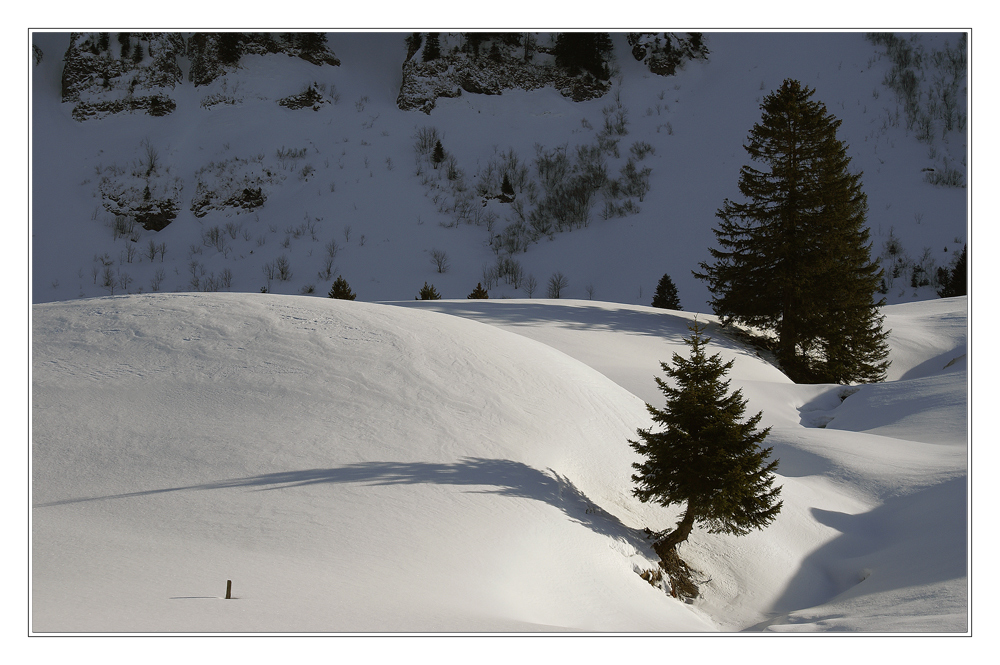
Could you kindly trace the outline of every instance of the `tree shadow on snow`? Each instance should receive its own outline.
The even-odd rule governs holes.
[[[616,517],[595,504],[567,478],[550,469],[546,472],[513,460],[466,457],[452,463],[408,462],[360,462],[337,467],[270,473],[194,485],[85,498],[79,498],[36,504],[35,509],[84,502],[142,497],[172,492],[253,488],[258,492],[325,484],[360,484],[374,486],[431,484],[469,487],[468,492],[489,494],[540,501],[556,507],[572,520],[599,534],[625,541],[642,552],[650,547],[643,531],[626,526]]]

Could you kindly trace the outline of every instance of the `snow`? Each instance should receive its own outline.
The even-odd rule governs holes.
[[[892,230],[914,260],[928,247],[940,267],[968,240],[967,190],[936,187],[921,180],[929,150],[902,127],[881,126],[893,93],[879,85],[889,65],[861,33],[707,34],[710,57],[667,79],[644,73],[615,34],[630,132],[609,171],[616,173],[634,140],[653,144],[651,189],[638,214],[555,235],[514,256],[540,283],[534,298],[501,280],[485,302],[464,299],[496,259],[482,226],[450,225],[414,172],[413,136],[418,127],[436,126],[469,180],[496,152],[512,148],[530,162],[535,148],[592,142],[608,98],[575,104],[551,89],[439,100],[431,115],[395,109],[405,48],[401,34],[330,33],[330,46],[343,64],[321,68],[283,56],[263,57],[225,83],[244,97],[243,105],[203,109],[198,102],[222,86],[177,86],[175,114],[155,119],[140,115],[77,123],[57,100],[66,33],[32,33],[46,57],[32,72],[30,629],[35,633],[401,633],[646,633],[815,632],[967,634],[970,630],[969,523],[969,301],[896,285],[885,295],[892,363],[886,383],[859,387],[798,385],[716,324],[704,284],[690,276],[713,242],[714,213],[725,197],[734,197],[746,134],[759,117],[759,100],[788,76],[803,79],[838,118],[868,195],[874,255]],[[730,377],[770,428],[785,508],[771,527],[739,539],[696,531],[680,552],[704,580],[701,599],[684,605],[638,577],[656,561],[642,530],[672,527],[681,509],[646,506],[631,497],[631,437],[650,422],[644,404],[663,405],[654,382],[695,319],[709,324],[712,350],[735,362]],[[99,170],[137,158],[147,137],[186,185],[181,215],[161,233],[143,232],[135,262],[122,258],[128,240],[113,240],[96,188]],[[211,162],[263,154],[272,167],[282,147],[308,149],[256,213],[211,212],[199,220],[188,211],[196,171]],[[273,102],[314,80],[336,87],[341,99],[314,112],[285,110]],[[93,270],[104,253],[133,279],[125,295],[110,297]],[[647,307],[664,271],[675,280],[685,312]],[[229,293],[193,293],[191,262],[209,275],[234,274]],[[264,264],[286,255],[293,275],[261,295]],[[227,252],[203,245],[203,231],[235,222],[250,235],[227,236]],[[565,300],[539,299],[555,270],[569,277]],[[360,298],[348,303],[323,297],[340,273]],[[331,279],[318,278],[330,239],[340,244]],[[964,134],[937,143],[940,154],[965,155]],[[425,280],[452,301],[412,301]],[[432,248],[447,251],[452,268],[439,274],[429,260]],[[167,243],[167,254],[151,261],[140,255],[149,240]],[[922,34],[924,45],[957,39],[953,34]],[[157,269],[164,272],[161,293],[149,293]],[[233,601],[223,601],[226,580],[233,580]],[[295,231],[312,219],[315,237]]]
[[[630,495],[633,431],[650,424],[643,400],[661,359],[685,350],[680,334],[692,314],[590,301],[505,301],[375,304],[275,294],[138,294],[33,306],[32,625],[35,632],[630,632],[841,630],[869,632],[966,632],[967,622],[966,443],[955,435],[930,443],[910,440],[904,422],[920,415],[924,402],[866,394],[867,388],[924,389],[923,378],[865,387],[832,411],[839,429],[790,424],[821,386],[794,386],[769,364],[721,338],[712,348],[730,358],[752,409],[764,409],[786,507],[770,528],[739,539],[696,532],[681,553],[703,575],[702,597],[689,606],[646,584],[637,573],[656,564],[641,528],[666,529],[678,512],[641,504]],[[965,299],[956,298],[948,309],[905,305],[913,341],[920,331],[962,326]],[[936,415],[951,436],[965,426],[965,383],[944,382],[937,389]],[[850,404],[867,399],[894,416],[876,428]],[[220,601],[230,578],[237,603]],[[955,365],[930,378],[967,374]],[[627,370],[607,377],[600,367],[622,365]],[[603,355],[611,347],[628,363]]]

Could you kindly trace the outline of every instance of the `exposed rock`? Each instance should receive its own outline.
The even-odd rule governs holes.
[[[162,167],[157,151],[147,144],[147,161],[138,160],[127,168],[114,165],[105,168],[98,186],[104,208],[111,214],[133,219],[147,230],[160,231],[176,218],[183,186],[181,180],[173,174],[170,166]]]
[[[675,33],[664,33],[628,33],[627,39],[635,59],[644,62],[652,73],[664,76],[673,75],[687,60],[700,59],[707,59],[709,51],[705,45],[701,33],[686,33],[686,37]]]
[[[62,98],[64,102],[77,102],[72,116],[79,121],[116,113],[141,111],[158,117],[173,112],[176,105],[169,93],[181,81],[182,75],[176,58],[183,54],[185,48],[183,39],[178,33],[118,33],[119,53],[111,46],[110,33],[71,33],[69,47],[64,57],[62,80]]]
[[[316,83],[310,85],[301,93],[287,97],[278,100],[278,104],[294,110],[305,108],[311,108],[318,111],[321,105],[330,103],[329,99],[317,89]]]
[[[408,59],[403,65],[403,79],[397,104],[400,109],[431,112],[438,98],[455,98],[466,92],[475,94],[498,95],[507,90],[515,89],[532,90],[550,85],[575,101],[582,101],[603,96],[610,88],[610,81],[597,79],[587,71],[574,76],[555,64],[550,47],[539,44],[537,36],[526,34],[442,33],[439,37],[441,56],[425,61],[418,57],[422,52],[415,37],[408,37]]]
[[[192,61],[188,79],[197,86],[208,84],[228,71],[232,71],[237,68],[243,55],[261,55],[281,53],[302,59],[313,64],[339,66],[340,62],[326,44],[326,33],[251,33],[229,32],[225,33],[194,33],[189,40],[187,53]]]
[[[186,42],[182,33],[71,33],[69,46],[64,57],[62,80],[62,101],[76,103],[71,115],[79,121],[125,112],[144,112],[155,117],[171,113],[177,107],[171,92],[183,79],[178,59],[187,56],[190,60],[189,80],[197,86],[209,83],[225,73],[236,69],[243,55],[254,54],[284,53],[317,65],[340,65],[339,61],[327,46],[325,33],[192,33]]]

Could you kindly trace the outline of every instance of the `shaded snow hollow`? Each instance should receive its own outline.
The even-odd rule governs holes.
[[[727,337],[706,314],[713,349],[735,362],[731,378],[770,427],[785,508],[771,527],[741,539],[695,532],[681,553],[701,574],[703,596],[689,606],[646,584],[637,573],[656,564],[641,528],[666,529],[679,511],[643,505],[631,496],[629,437],[650,423],[644,402],[662,403],[653,381],[661,362],[680,351],[693,313],[587,301],[467,301],[377,304],[295,296],[217,293],[126,296],[32,305],[32,631],[36,632],[637,632],[770,631],[967,632],[967,439],[966,298],[888,306],[895,380],[848,394],[839,386],[796,386],[770,365]],[[233,600],[223,601],[227,580],[233,580]]]

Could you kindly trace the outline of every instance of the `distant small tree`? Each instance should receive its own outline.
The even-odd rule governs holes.
[[[477,283],[477,287],[467,296],[467,299],[488,299],[488,292],[484,289],[482,287],[481,283]]]
[[[440,57],[440,42],[439,33],[435,32],[429,32],[424,45],[423,56],[423,61],[426,62],[434,60]]]
[[[563,290],[568,287],[568,280],[561,272],[557,272],[550,277],[547,294],[549,298],[557,299],[560,298]]]
[[[404,39],[407,47],[407,54],[406,59],[408,62],[419,49],[423,42],[421,33],[415,32]]]
[[[538,286],[536,278],[531,274],[529,274],[524,283],[524,289],[527,294],[530,299]]]
[[[663,410],[646,404],[653,420],[663,430],[638,429],[639,441],[629,440],[631,447],[645,459],[632,465],[638,472],[631,477],[636,486],[631,493],[643,502],[655,502],[662,506],[686,503],[686,509],[675,529],[657,534],[653,547],[664,563],[676,554],[675,547],[687,539],[697,521],[706,524],[710,533],[723,533],[742,536],[754,529],[762,529],[773,521],[781,509],[780,487],[772,487],[777,460],[767,461],[772,449],[761,447],[771,428],[755,429],[762,416],[760,412],[743,422],[746,401],[739,390],[728,394],[729,380],[724,379],[734,362],[722,363],[719,353],[708,358],[705,350],[710,339],[703,336],[704,326],[696,322],[688,328],[692,335],[684,340],[691,350],[688,359],[673,353],[672,365],[661,363],[661,367],[672,381],[671,385],[656,376],[655,381],[667,399]]]
[[[680,304],[676,287],[672,280],[668,274],[664,274],[659,281],[651,305],[653,307],[676,310],[681,310],[682,308]]]
[[[513,200],[515,196],[515,191],[510,181],[508,174],[504,172],[504,174],[501,186],[501,193],[505,199]]]
[[[220,62],[225,65],[234,66],[239,62],[242,52],[242,35],[237,32],[225,32],[221,33],[217,33],[217,55]]]
[[[967,295],[967,244],[949,272],[947,268],[942,267],[938,269],[937,275],[940,286],[937,294],[941,297],[951,297]]]
[[[438,273],[444,273],[448,271],[449,267],[449,261],[446,252],[434,248],[431,252],[431,262],[436,268]]]
[[[598,79],[607,80],[610,76],[607,60],[614,48],[609,33],[566,32],[557,34],[554,53],[557,66],[566,69],[571,76],[576,76],[583,70],[589,72]]]
[[[425,282],[424,286],[420,289],[419,294],[417,299],[422,300],[438,300],[442,298],[436,290],[434,286]]]
[[[122,60],[126,60],[130,52],[130,33],[126,32],[119,32],[117,36],[117,40],[120,46],[120,56]]]
[[[437,140],[435,144],[434,149],[432,155],[432,163],[435,169],[441,163],[445,160],[446,155],[440,140]]]
[[[349,283],[341,276],[339,276],[334,282],[328,296],[331,298],[349,300],[355,300],[356,295],[350,288]]]

